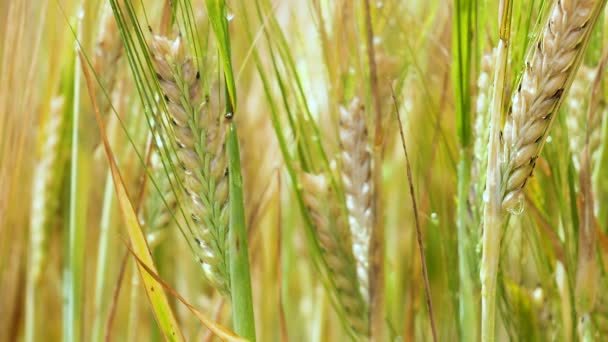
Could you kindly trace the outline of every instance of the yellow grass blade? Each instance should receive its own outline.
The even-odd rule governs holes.
[[[180,294],[158,276],[155,271],[151,269],[129,248],[133,254],[137,261],[138,265],[146,271],[148,275],[158,282],[163,287],[168,291],[187,307],[199,320],[199,321],[213,333],[224,341],[235,342],[244,342],[248,340],[237,335],[233,332],[227,329],[221,325],[208,318],[202,313],[199,311],[184,298]]]

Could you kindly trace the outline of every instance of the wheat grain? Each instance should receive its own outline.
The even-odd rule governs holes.
[[[109,2],[104,4],[100,24],[95,51],[93,63],[95,72],[98,78],[101,88],[110,96],[116,83],[118,68],[118,63],[123,52],[123,47],[117,24],[113,15],[112,9]],[[105,96],[104,91],[98,91],[96,95],[100,113],[104,115],[108,113],[111,104],[108,98]]]
[[[554,2],[546,22],[538,39],[527,56],[523,76],[512,98],[504,130],[504,159],[507,165],[502,173],[501,195],[503,208],[513,212],[521,202],[521,193],[532,172],[562,98],[576,72],[582,54],[597,15],[597,5],[604,1],[588,0],[559,0]]]
[[[360,103],[358,98],[354,98],[348,108],[340,107],[340,117],[339,134],[341,149],[341,176],[344,189],[348,216],[348,223],[351,233],[353,254],[357,263],[357,273],[361,294],[367,304],[369,300],[369,259],[370,235],[373,223],[372,204],[372,196],[373,192],[372,185],[371,155],[368,140],[367,127],[363,107]]]
[[[183,174],[180,180],[187,196],[193,227],[190,232],[194,252],[211,284],[225,294],[229,293],[229,277],[227,259],[228,207],[228,188],[227,165],[224,130],[217,117],[207,111],[201,90],[200,74],[196,69],[193,59],[186,55],[186,47],[180,36],[172,40],[155,34],[151,42],[152,58],[160,86],[163,93],[172,126],[166,133],[173,138],[177,157],[183,169]]]
[[[359,336],[366,336],[368,332],[366,303],[359,291],[356,262],[351,249],[351,239],[349,230],[342,214],[337,206],[338,200],[329,187],[325,176],[303,173],[299,176],[303,191],[303,200],[314,225],[316,234],[321,250],[322,256],[329,269],[327,273],[332,279],[337,291],[336,297],[344,312],[351,329]]]

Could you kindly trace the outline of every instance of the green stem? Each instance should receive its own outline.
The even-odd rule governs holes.
[[[131,284],[129,304],[129,313],[127,329],[127,337],[126,341],[134,341],[137,339],[136,336],[137,329],[139,316],[139,306],[138,306],[140,286],[140,279],[139,274],[137,268],[137,263],[133,263],[131,278]]]
[[[79,341],[83,339],[82,331],[83,303],[83,278],[86,236],[85,231],[85,218],[87,205],[86,186],[86,179],[88,164],[88,158],[81,154],[79,147],[80,91],[80,80],[81,70],[80,59],[75,59],[73,111],[72,116],[71,151],[69,195],[69,215],[67,239],[65,243],[65,254],[67,263],[64,267],[63,288],[64,304],[63,311],[64,341]]]
[[[105,183],[103,203],[101,218],[96,271],[96,282],[94,298],[94,317],[92,335],[92,341],[97,342],[103,341],[104,333],[104,327],[106,308],[105,304],[106,282],[108,251],[109,233],[110,229],[111,215],[113,204],[113,193],[114,191],[111,172],[108,170]]]
[[[453,39],[452,47],[453,53],[452,74],[457,119],[457,134],[460,145],[460,152],[458,168],[457,206],[456,210],[458,267],[459,287],[458,291],[459,327],[458,325],[460,341],[478,341],[477,309],[475,305],[474,291],[469,260],[471,242],[470,229],[471,224],[468,201],[473,154],[471,147],[472,143],[471,124],[471,95],[470,86],[472,57],[474,53],[472,46],[473,42],[469,37],[474,36],[473,17],[476,17],[476,5],[471,1],[454,0]]]
[[[252,341],[256,340],[254,315],[253,309],[251,283],[248,252],[247,233],[244,210],[243,189],[243,183],[241,175],[240,156],[236,128],[231,121],[228,130],[227,144],[229,163],[229,187],[230,209],[229,248],[230,276],[234,329],[236,333]]]
[[[477,310],[475,306],[474,290],[468,256],[470,255],[471,244],[468,230],[469,226],[467,200],[469,191],[471,168],[471,153],[466,150],[461,150],[461,155],[458,167],[457,218],[458,256],[459,284],[459,322],[460,336],[462,341],[478,341],[478,335]]]

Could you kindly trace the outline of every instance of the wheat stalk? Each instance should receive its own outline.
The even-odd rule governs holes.
[[[322,257],[329,269],[327,273],[335,285],[337,292],[336,297],[344,312],[351,329],[359,336],[366,336],[368,331],[366,302],[359,289],[357,274],[357,265],[351,249],[351,236],[344,216],[337,205],[338,199],[330,189],[325,176],[301,173],[299,178],[303,191],[303,201],[312,220],[321,250]]]
[[[225,150],[225,132],[216,116],[207,111],[201,90],[200,77],[192,58],[186,55],[186,47],[180,36],[172,40],[162,36],[154,35],[151,42],[152,58],[160,86],[163,93],[172,126],[166,129],[167,133],[173,140],[177,158],[183,170],[180,180],[186,193],[193,226],[189,232],[195,256],[201,264],[205,275],[215,288],[228,295],[230,289],[227,254],[228,213],[228,191],[227,160]]]
[[[562,99],[576,73],[579,63],[598,13],[598,5],[606,2],[595,0],[559,0],[554,2],[546,22],[538,39],[527,56],[523,76],[513,95],[504,130],[504,153],[507,164],[503,174],[501,190],[503,208],[510,211],[516,211],[521,201],[521,193],[534,168],[537,159]]]
[[[93,61],[94,69],[99,81],[101,89],[104,89],[106,94],[111,95],[116,83],[116,77],[118,69],[118,63],[123,52],[123,47],[117,24],[114,17],[110,3],[108,2],[103,5],[103,12],[101,17]],[[111,104],[108,98],[105,96],[104,91],[98,91],[96,95],[100,113],[103,115],[108,113]]]
[[[357,275],[361,294],[367,304],[369,300],[369,259],[370,235],[373,223],[372,202],[373,191],[371,173],[371,159],[367,128],[364,109],[358,98],[354,98],[348,108],[340,106],[339,134],[341,149],[341,176],[344,189],[349,225],[352,238],[352,249],[357,265]]]

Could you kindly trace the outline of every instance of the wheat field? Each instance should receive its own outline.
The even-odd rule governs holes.
[[[608,340],[608,84],[605,80],[608,57],[608,19],[605,0],[380,0],[0,0],[0,341],[601,341]]]

